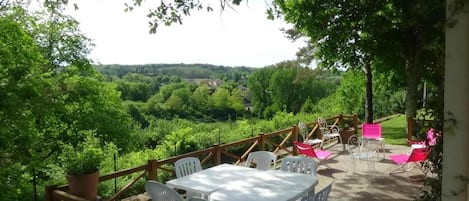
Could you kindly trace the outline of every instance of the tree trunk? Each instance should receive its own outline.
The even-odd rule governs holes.
[[[365,115],[366,123],[373,123],[373,103],[372,98],[373,100],[372,85],[372,75],[371,66],[369,62],[368,61],[365,65],[366,83],[366,102]]]
[[[420,79],[420,70],[421,66],[420,59],[420,53],[416,51],[415,55],[409,63],[406,68],[407,89],[406,102],[406,116],[409,117],[415,118],[416,117],[416,113],[418,106],[418,102],[420,94],[418,91],[418,86]]]

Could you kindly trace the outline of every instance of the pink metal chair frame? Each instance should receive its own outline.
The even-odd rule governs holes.
[[[429,150],[425,148],[416,148],[412,150],[410,154],[400,154],[390,155],[391,160],[398,165],[399,165],[396,169],[391,171],[389,174],[393,174],[402,173],[410,170],[414,167],[409,165],[414,164],[415,164],[426,160],[429,153]],[[420,165],[419,169],[424,173],[426,173],[425,172]],[[405,168],[407,167],[405,166],[411,166],[409,167]]]

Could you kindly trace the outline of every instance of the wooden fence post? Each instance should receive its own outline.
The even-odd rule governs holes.
[[[353,118],[353,124],[354,130],[354,134],[358,134],[358,115],[354,115]]]
[[[217,144],[213,145],[214,152],[215,158],[214,156],[214,161],[215,165],[218,165],[222,163],[221,158],[221,148],[220,144]]]
[[[157,178],[157,167],[156,163],[157,164],[156,160],[152,159],[154,160],[148,160],[148,179],[151,180],[156,180]]]
[[[45,200],[48,201],[54,201],[53,192],[56,188],[57,190],[57,185],[49,185],[51,186],[46,186],[45,193]]]
[[[339,122],[339,126],[343,126],[344,121],[343,114],[339,114],[339,118],[338,116],[339,119],[338,124]]]
[[[300,129],[297,125],[292,126],[293,128],[292,139],[294,140],[298,140],[299,134],[301,132]]]
[[[259,149],[260,151],[264,151],[265,149],[265,144],[264,140],[265,141],[264,139],[265,135],[264,133],[260,133],[259,136],[258,141],[259,145]]]
[[[415,121],[412,117],[408,117],[407,120],[407,132],[408,146],[410,146],[410,142],[412,139],[413,133],[413,129],[415,122]]]

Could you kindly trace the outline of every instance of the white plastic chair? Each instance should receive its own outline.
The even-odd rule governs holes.
[[[318,167],[317,163],[314,159],[303,156],[288,156],[284,158],[283,158],[281,163],[281,167],[280,170],[283,171],[300,173],[305,174],[310,174],[316,176],[317,176],[317,167]],[[304,196],[309,197],[315,194],[315,192],[314,188]]]
[[[312,139],[308,139],[308,134],[309,136],[308,130],[306,124],[300,121],[298,124],[299,132],[300,134],[303,138],[303,143],[311,145],[320,144],[320,147],[322,147],[323,141],[324,140],[316,138]]]
[[[258,151],[254,152],[250,152],[248,156],[245,165],[247,167],[251,167],[252,163],[256,165],[256,169],[264,170],[268,170],[271,169],[273,162],[273,169],[275,169],[276,165],[276,161],[277,157],[274,153],[267,151]]]
[[[177,160],[175,163],[175,168],[176,176],[177,178],[192,174],[193,173],[200,171],[202,171],[202,167],[199,159],[195,157],[188,157]],[[205,196],[199,193],[198,193],[186,191],[186,197],[190,198],[193,197],[202,197]]]
[[[300,200],[303,201],[327,201],[332,188],[332,186],[333,182],[331,183],[321,190],[313,195],[311,195],[307,197],[304,197]]]
[[[201,164],[199,159],[195,157],[188,157],[177,160],[175,163],[175,167],[176,175],[177,178],[191,174],[202,170]]]
[[[371,148],[366,146],[364,146],[364,142],[358,138],[357,134],[350,136],[346,145],[346,148],[350,155],[352,159],[352,174],[355,173],[356,165],[357,162],[361,160],[362,161],[366,161],[370,172],[373,179],[373,176],[376,171],[375,167],[376,155],[376,149]]]
[[[182,197],[174,190],[170,188],[162,183],[156,181],[150,180],[146,182],[145,187],[146,191],[150,196],[152,200],[153,201],[184,201]]]
[[[314,159],[302,156],[288,156],[284,158],[283,158],[281,163],[281,167],[280,170],[284,171],[301,173],[304,174],[310,174],[316,176],[317,176],[317,163]]]
[[[338,138],[339,141],[342,145],[342,139],[341,139],[339,127],[338,127],[334,125],[329,127],[327,124],[327,121],[323,118],[319,117],[321,118],[318,118],[317,123],[321,132],[323,136],[323,141],[328,140],[334,138]]]

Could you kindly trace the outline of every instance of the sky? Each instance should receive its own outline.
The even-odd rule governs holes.
[[[208,12],[204,11],[194,11],[191,16],[183,18],[183,25],[175,24],[168,27],[161,25],[158,29],[156,34],[149,34],[148,18],[146,16],[151,6],[151,1],[144,1],[143,7],[137,7],[133,12],[124,12],[124,3],[130,3],[130,0],[77,0],[79,9],[68,11],[80,24],[80,29],[87,36],[92,39],[95,45],[89,57],[97,64],[142,64],[165,63],[198,63],[229,66],[265,67],[283,61],[295,59],[298,48],[304,46],[304,41],[293,42],[285,37],[280,28],[292,27],[281,20],[267,20],[265,12],[266,6],[264,1],[250,1],[232,10]]]

